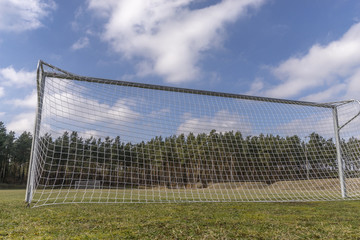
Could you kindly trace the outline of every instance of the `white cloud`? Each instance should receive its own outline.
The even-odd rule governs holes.
[[[2,117],[6,115],[6,112],[0,112],[0,117]]]
[[[245,94],[251,95],[255,95],[262,91],[264,88],[264,84],[263,79],[257,78],[256,78],[254,82],[251,85],[250,90]]]
[[[306,99],[322,101],[346,96],[347,97],[353,96],[359,97],[359,92],[352,90],[355,88],[360,90],[360,82],[359,77],[360,73],[360,23],[356,23],[338,40],[330,43],[324,46],[317,44],[311,47],[309,51],[304,56],[298,57],[293,57],[285,61],[278,66],[272,69],[273,74],[282,82],[265,91],[259,91],[264,95],[281,98],[298,97],[312,91]],[[347,85],[347,89],[344,91],[345,85]],[[337,96],[332,95],[337,93]]]
[[[348,85],[344,83],[340,83],[342,84],[336,84],[322,91],[320,91],[316,93],[308,95],[305,97],[301,98],[301,100],[306,101],[320,102],[330,100],[335,96],[339,96],[344,94],[342,93],[347,90]]]
[[[93,130],[87,130],[89,131],[80,132],[79,135],[84,138],[87,139],[92,137],[96,138],[103,137],[103,134],[101,132]]]
[[[74,21],[71,22],[71,24],[73,31],[79,31],[80,28],[81,30],[81,25],[79,23],[79,19],[83,14],[84,12],[82,7],[81,6],[75,10],[74,17]]]
[[[100,133],[111,136],[118,132],[113,129],[125,129],[132,125],[143,116],[134,109],[138,108],[136,101],[130,98],[121,98],[114,102],[105,101],[101,98],[94,97],[92,90],[80,85],[74,85],[72,81],[48,78],[47,81],[43,103],[41,123],[41,133],[51,133],[54,138],[60,136],[66,131],[76,131],[80,134],[87,136],[92,133],[96,133],[100,138]],[[23,113],[18,115],[12,119],[9,128],[14,131],[33,130],[34,124],[33,118],[37,102],[37,94],[35,90],[25,97],[6,101],[6,104],[10,104],[14,107],[23,108],[33,108],[34,110],[32,114]],[[93,132],[85,130],[90,128]],[[28,116],[32,116],[31,120]]]
[[[23,99],[18,99],[10,100],[9,102],[14,106],[24,108],[31,108],[35,109],[37,104],[37,92],[36,90],[32,90],[34,91],[29,95],[27,96]]]
[[[7,128],[12,131],[14,131],[17,133],[21,133],[24,131],[26,131],[33,132],[35,120],[35,112],[31,112],[27,113],[22,113],[14,117],[10,123],[8,125],[7,123]]]
[[[328,114],[320,111],[317,113],[313,113],[309,115],[302,118],[296,118],[286,123],[280,124],[277,128],[278,134],[286,136],[291,136],[296,135],[302,138],[309,135],[314,132],[315,132],[326,138],[334,138],[334,131],[333,118],[331,112],[327,112]]]
[[[164,116],[170,113],[172,111],[168,108],[164,108],[162,109],[153,111],[145,117],[150,118],[152,118],[160,116]]]
[[[28,30],[37,29],[43,25],[41,20],[46,17],[56,8],[56,3],[52,0],[25,0],[27,1],[19,0],[0,0],[0,30],[5,31],[20,32]]]
[[[6,98],[3,98],[2,102],[4,106],[6,105],[12,108],[14,107],[29,108],[34,110],[30,113],[26,112],[19,113],[19,111],[11,112],[13,111],[9,109],[6,113],[10,116],[14,114],[18,114],[11,119],[9,124],[7,124],[8,129],[14,131],[18,133],[24,131],[33,131],[36,101],[36,91],[33,91],[30,95],[26,96],[22,99],[21,98],[13,99],[9,99],[9,97],[21,96],[20,91],[16,88],[25,88],[31,91],[36,85],[36,71],[30,72],[22,69],[18,71],[11,66],[10,66],[6,68],[0,68],[0,84],[4,87],[0,87],[0,97],[5,95],[6,91]],[[5,113],[0,115],[1,116],[5,115]]]
[[[334,123],[333,114],[331,109],[311,108],[302,108],[302,114],[298,111],[294,111],[293,119],[283,123],[280,123],[277,127],[277,133],[284,136],[289,136],[296,135],[302,138],[309,135],[314,132],[326,138],[333,138],[333,140],[335,136],[334,129]],[[347,124],[346,123],[358,114],[360,110],[360,106],[357,101],[353,101],[338,107],[338,123],[340,127],[346,126],[343,128],[341,128],[340,134],[342,139],[345,139],[358,134],[358,127],[360,122],[360,118],[357,117]]]
[[[348,78],[347,85],[348,87],[345,94],[346,98],[354,99],[352,98],[360,99],[360,66],[359,66],[356,72],[352,74],[352,76]],[[360,42],[360,39],[359,40]]]
[[[249,8],[257,8],[265,1],[261,0],[225,0],[205,8],[191,10],[190,5],[196,0],[134,0],[130,1],[124,0],[107,0],[101,1],[89,0],[89,9],[93,10],[97,15],[106,19],[105,31],[102,39],[109,42],[114,50],[126,58],[140,57],[142,60],[137,67],[140,75],[156,74],[164,77],[166,81],[176,83],[193,80],[200,75],[199,61],[203,52],[219,46],[223,40],[225,24],[233,22],[248,12]]]
[[[241,116],[236,114],[232,114],[226,110],[221,110],[216,113],[213,117],[207,116],[197,118],[193,118],[188,113],[183,116],[185,119],[184,123],[181,124],[177,130],[178,135],[182,133],[186,135],[191,132],[195,134],[208,133],[214,129],[218,132],[240,131],[245,136],[250,135],[252,130],[252,126],[248,119],[244,116]]]
[[[77,50],[88,47],[90,43],[89,39],[88,37],[85,37],[81,38],[72,45],[71,48],[73,50]]]
[[[84,125],[89,124],[93,124],[99,122],[105,122],[108,124],[122,122],[126,123],[133,122],[142,116],[130,108],[133,102],[128,99],[119,99],[115,104],[111,105],[97,101],[96,99],[90,99],[80,94],[79,95],[75,95],[69,92],[63,92],[44,96],[44,106],[43,111],[49,113],[49,116],[55,116],[60,118],[64,121],[77,122]],[[48,116],[44,116],[45,120]]]
[[[6,86],[27,87],[33,85],[34,87],[36,83],[35,78],[36,80],[36,71],[29,72],[22,69],[18,71],[16,71],[12,66],[8,66],[10,67],[0,69],[0,82],[1,82]]]

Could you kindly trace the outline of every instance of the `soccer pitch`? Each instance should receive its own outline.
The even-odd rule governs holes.
[[[0,239],[16,239],[20,238],[33,239],[357,239],[360,235],[360,218],[360,201],[313,202],[293,203],[164,203],[139,204],[135,203],[127,204],[67,204],[48,206],[37,208],[25,208],[24,199],[25,190],[0,190]]]

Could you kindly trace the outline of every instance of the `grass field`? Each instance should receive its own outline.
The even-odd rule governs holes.
[[[302,203],[198,203],[176,204],[75,204],[57,205],[26,209],[23,201],[25,190],[0,190],[0,239],[143,239],[360,239],[360,201],[352,201],[318,202]]]
[[[81,189],[75,188],[70,185],[58,187],[46,186],[39,186],[33,195],[32,206],[51,205],[55,203],[95,203],[99,202],[116,203],[153,202],[157,203],[180,202],[186,203],[193,202],[246,202],[293,201],[309,201],[340,200],[342,199],[339,180],[335,179],[319,179],[288,181],[279,181],[269,185],[263,182],[230,182],[209,184],[206,188],[189,188],[185,187],[173,188],[169,188],[162,186],[131,188],[122,189],[120,188],[93,188]],[[357,189],[360,179],[347,179],[347,198],[359,199],[359,195]],[[355,184],[356,189],[352,188]]]

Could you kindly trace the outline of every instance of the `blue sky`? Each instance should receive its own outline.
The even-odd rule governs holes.
[[[360,100],[360,2],[356,0],[305,0],[301,1],[275,0],[94,0],[59,1],[49,0],[20,1],[16,0],[0,0],[0,121],[4,122],[8,129],[20,133],[25,130],[32,131],[34,121],[36,101],[35,70],[39,59],[74,73],[81,75],[190,88],[300,100],[324,102],[355,98]]]

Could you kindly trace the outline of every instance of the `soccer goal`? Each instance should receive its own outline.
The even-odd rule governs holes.
[[[79,76],[40,61],[37,72],[38,105],[26,195],[26,202],[34,206],[69,203],[149,203],[253,201],[302,201],[360,199],[360,103],[354,100],[331,103],[321,103],[285,100],[171,87]]]

